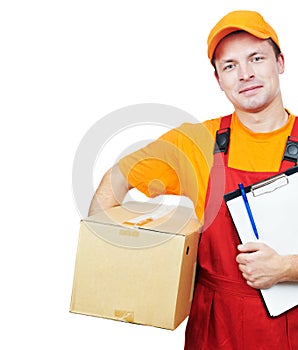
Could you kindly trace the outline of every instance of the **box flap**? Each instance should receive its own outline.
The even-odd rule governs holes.
[[[88,217],[83,220],[86,222],[100,223],[114,225],[125,227],[132,227],[168,233],[183,235],[190,234],[199,230],[200,225],[195,215],[193,208],[182,206],[168,205],[164,205],[152,203],[130,202],[126,202],[121,206],[117,206]]]

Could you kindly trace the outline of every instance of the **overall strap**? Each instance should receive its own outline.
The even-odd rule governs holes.
[[[294,123],[291,133],[291,134],[288,138],[285,148],[282,162],[280,167],[280,171],[282,172],[293,166],[297,165],[298,159],[298,117],[296,117]]]
[[[220,129],[216,131],[216,136],[214,150],[214,160],[215,164],[220,165],[218,164],[224,165],[224,163],[227,167],[228,161],[228,150],[230,138],[230,127],[232,116],[231,114],[221,118],[220,127]]]

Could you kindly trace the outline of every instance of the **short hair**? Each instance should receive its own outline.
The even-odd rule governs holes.
[[[270,38],[266,39],[265,39],[272,47],[273,48],[276,59],[277,60],[281,53],[281,51],[278,45]],[[215,66],[216,57],[215,59],[216,50],[215,50],[211,61],[212,65],[214,68],[216,74],[217,74],[216,65]],[[236,34],[246,32],[243,30],[239,30],[234,32],[233,32],[227,35],[225,38],[231,36],[232,34]]]

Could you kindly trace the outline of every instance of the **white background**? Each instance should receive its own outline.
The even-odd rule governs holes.
[[[286,73],[281,77],[285,105],[298,114],[297,91],[297,15],[295,2],[291,0],[277,1],[246,1],[150,0],[69,1],[63,0],[41,1],[10,1],[0,2],[0,45],[1,185],[1,218],[0,267],[1,271],[0,304],[1,331],[0,348],[5,349],[108,349],[183,349],[185,321],[175,332],[68,313],[71,291],[80,217],[72,193],[72,165],[77,147],[88,129],[101,118],[114,110],[137,103],[160,103],[175,106],[202,120],[231,112],[231,107],[218,87],[206,54],[206,39],[211,28],[227,11],[238,9],[254,9],[260,11],[278,32],[286,61]]]

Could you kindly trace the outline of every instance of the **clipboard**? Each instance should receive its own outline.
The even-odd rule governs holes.
[[[242,243],[256,241],[260,241],[265,243],[282,255],[294,254],[298,254],[298,166],[295,166],[280,174],[249,186],[245,187],[246,194],[259,234],[259,240],[255,236],[246,208],[239,189],[224,195],[224,199],[231,215],[240,239]],[[267,289],[261,289],[260,292],[268,312],[270,316],[277,316],[290,309],[298,305],[298,282],[281,282]]]

